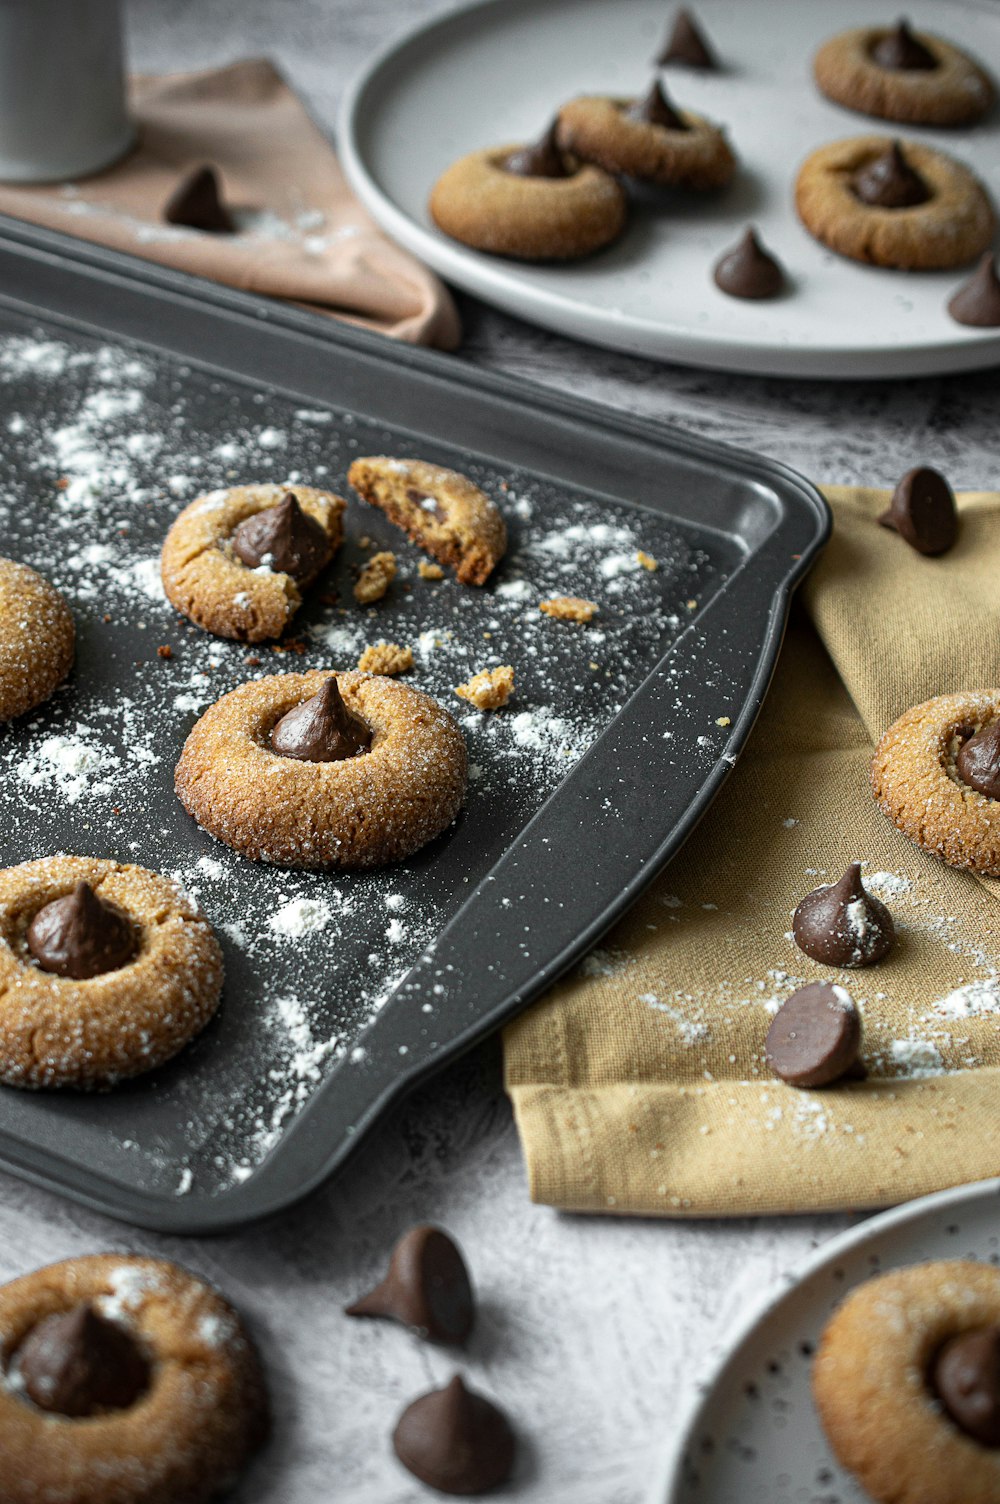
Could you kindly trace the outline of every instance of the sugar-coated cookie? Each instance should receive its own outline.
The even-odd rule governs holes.
[[[662,185],[704,190],[720,188],[732,179],[737,162],[721,128],[691,110],[674,109],[656,82],[647,95],[638,99],[598,96],[581,96],[564,105],[559,112],[558,138],[568,151],[611,172]]]
[[[955,126],[970,124],[985,115],[994,101],[994,88],[987,74],[962,50],[929,32],[911,32],[904,21],[895,27],[873,26],[854,28],[831,38],[820,48],[814,60],[814,74],[820,90],[834,102],[861,113],[914,125]]]
[[[498,506],[463,474],[418,460],[371,456],[355,459],[348,473],[349,482],[365,501],[379,508],[417,544],[442,564],[452,568],[461,583],[482,586],[507,549],[506,525]]]
[[[0,723],[22,716],[48,699],[68,674],[73,664],[75,648],[75,630],[72,615],[63,597],[51,584],[29,567],[0,557]]]

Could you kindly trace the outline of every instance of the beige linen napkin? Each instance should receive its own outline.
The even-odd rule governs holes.
[[[74,184],[24,187],[0,184],[0,211],[238,288],[290,300],[409,341],[453,350],[461,337],[453,299],[435,275],[381,233],[348,188],[333,149],[272,65],[267,60],[247,60],[220,69],[161,77],[139,76],[131,81],[131,106],[138,130],[137,148],[108,170]],[[207,163],[219,171],[225,201],[238,220],[238,235],[218,235],[167,225],[161,216],[164,204],[188,170]]]
[[[915,848],[876,808],[866,782],[873,741],[905,707],[941,692],[1000,685],[1000,494],[960,496],[961,537],[943,559],[924,559],[875,521],[889,500],[887,492],[831,487],[835,535],[796,607],[771,692],[741,760],[711,810],[670,867],[589,960],[504,1033],[505,1067],[534,1199],[568,1209],[688,1216],[756,1214],[883,1205],[1000,1171],[1000,884],[949,868]],[[776,1007],[798,986],[818,978],[844,984],[863,1010],[868,1081],[817,1091],[798,1091],[772,1078],[763,1056],[764,1037]],[[835,971],[808,960],[788,937],[791,909],[815,885],[838,878],[852,859],[863,859],[867,882],[892,909],[900,941],[883,964],[860,971]]]

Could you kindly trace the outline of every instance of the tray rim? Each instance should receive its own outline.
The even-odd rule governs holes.
[[[580,421],[701,461],[775,489],[786,503],[793,500],[798,515],[781,519],[774,530],[801,534],[799,549],[773,577],[750,685],[724,751],[700,785],[699,793],[631,882],[537,976],[529,995],[516,995],[486,1017],[478,1017],[449,1038],[447,1046],[394,1072],[357,1116],[351,1133],[329,1150],[312,1174],[281,1193],[260,1189],[261,1174],[293,1136],[308,1131],[324,1096],[323,1086],[286,1126],[278,1144],[245,1181],[203,1196],[139,1191],[100,1171],[59,1160],[63,1173],[54,1172],[52,1154],[0,1129],[0,1160],[27,1180],[69,1196],[91,1208],[144,1227],[176,1233],[204,1233],[227,1230],[278,1212],[310,1192],[347,1158],[388,1106],[442,1064],[468,1049],[543,991],[614,923],[686,839],[721,787],[755,720],[778,655],[791,594],[823,546],[831,529],[830,509],[814,485],[781,462],[505,374],[482,370],[437,351],[400,344],[381,335],[198,278],[138,258],[0,216],[0,245],[80,265],[140,287],[146,283],[176,297],[327,342],[422,371],[453,384],[457,380],[522,407]],[[639,685],[623,709],[630,707],[721,601],[739,601],[734,582],[753,592],[748,568],[759,556],[751,552]],[[507,855],[571,781],[580,762],[520,831]],[[443,928],[443,937],[491,878],[487,876]],[[78,325],[107,334],[107,330],[81,319]]]

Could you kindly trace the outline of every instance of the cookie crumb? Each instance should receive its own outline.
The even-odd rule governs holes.
[[[377,643],[366,646],[358,661],[358,671],[387,676],[394,676],[412,669],[414,662],[412,650],[408,647],[382,640]]]
[[[418,565],[418,573],[422,579],[432,581],[438,581],[444,578],[444,571],[439,564],[421,560]]]
[[[392,552],[382,551],[372,556],[365,565],[354,587],[354,598],[359,604],[367,605],[383,599],[397,571],[396,557]]]
[[[731,718],[727,716],[721,716],[716,718],[715,724],[720,727],[729,727],[731,724]]]
[[[160,645],[157,649],[157,654],[159,658],[167,660],[171,659],[173,656],[172,648],[168,645]]]
[[[658,562],[653,556],[643,550],[639,550],[636,555],[637,562],[646,570],[652,572],[656,571],[659,567]]]
[[[599,610],[596,603],[579,597],[571,596],[558,596],[540,603],[539,610],[552,618],[580,623],[589,622]]]
[[[506,705],[514,689],[514,668],[508,665],[477,673],[464,684],[455,687],[456,695],[471,702],[478,709],[483,711],[497,709]]]

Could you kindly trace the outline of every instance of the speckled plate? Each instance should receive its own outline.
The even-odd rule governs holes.
[[[1000,1263],[1000,1180],[994,1179],[932,1195],[880,1214],[827,1242],[802,1268],[787,1273],[785,1286],[719,1349],[690,1409],[670,1441],[665,1467],[649,1496],[649,1504],[870,1504],[869,1496],[839,1467],[827,1445],[810,1395],[810,1368],[815,1347],[829,1315],[848,1290],[877,1273],[926,1260],[958,1257]]]
[[[456,285],[537,324],[611,348],[698,366],[768,374],[828,377],[888,377],[982,368],[1000,361],[1000,331],[966,330],[949,320],[944,302],[966,273],[913,274],[875,269],[834,256],[810,237],[795,218],[791,189],[798,166],[811,149],[837,138],[901,128],[841,109],[818,94],[809,63],[819,44],[837,31],[873,20],[872,6],[850,0],[700,0],[697,11],[727,70],[708,74],[668,69],[668,87],[674,100],[726,125],[743,166],[731,188],[717,195],[664,195],[638,212],[616,246],[573,266],[529,266],[479,254],[446,238],[432,225],[425,206],[432,183],[452,160],[476,148],[534,137],[564,100],[581,93],[635,94],[646,88],[672,12],[665,0],[479,0],[422,25],[372,59],[345,97],[339,131],[341,158],[352,185],[384,229]],[[793,291],[782,299],[758,304],[730,299],[714,288],[710,268],[752,220],[792,274]],[[906,11],[911,21],[972,49],[995,72],[1000,73],[1000,7],[980,0],[919,0]],[[902,133],[967,160],[1000,201],[1000,111],[972,131],[907,129]]]

